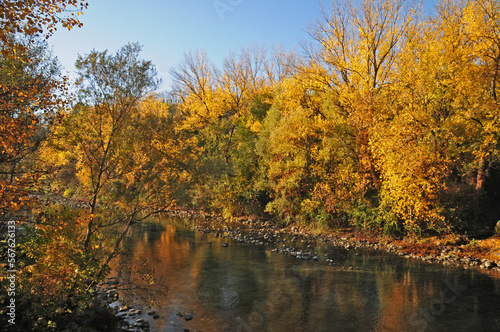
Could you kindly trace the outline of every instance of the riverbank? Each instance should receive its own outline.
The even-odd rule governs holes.
[[[312,249],[316,243],[330,244],[347,250],[366,249],[384,251],[409,259],[413,259],[446,266],[455,266],[470,269],[476,269],[495,278],[500,278],[500,238],[496,236],[478,240],[457,235],[444,237],[412,238],[395,239],[387,236],[362,232],[352,229],[340,229],[334,232],[320,231],[307,227],[294,225],[284,226],[277,225],[269,221],[260,220],[256,218],[235,218],[225,226],[220,226],[225,220],[219,217],[210,215],[184,211],[170,211],[170,214],[190,218],[200,218],[205,220],[204,224],[196,226],[198,231],[228,237],[234,240],[251,244],[275,247],[274,251],[295,256],[302,259],[324,260],[328,262],[328,257],[319,257],[311,250],[305,250],[297,243],[304,243]]]
[[[387,236],[358,230],[351,228],[338,229],[334,231],[320,231],[311,227],[295,225],[284,226],[258,218],[240,217],[231,219],[231,224],[237,224],[257,230],[257,233],[279,234],[287,234],[306,237],[308,241],[328,242],[334,245],[349,249],[366,248],[386,251],[410,259],[416,259],[432,263],[448,266],[461,266],[465,268],[478,268],[484,273],[490,273],[496,277],[500,277],[500,235],[494,235],[492,230],[484,230],[481,239],[471,238],[463,235],[453,234],[442,237],[437,236],[420,238],[412,237],[397,239]],[[175,216],[200,219],[220,223],[229,221],[218,216],[209,214],[183,210],[169,210],[165,213]],[[47,202],[60,204],[74,208],[81,209],[86,207],[86,201],[58,196],[44,197]],[[267,242],[271,239],[267,237],[263,242]],[[484,236],[489,232],[489,237]],[[209,230],[212,227],[204,227]]]
[[[126,285],[116,276],[108,276],[106,280],[96,285],[95,289],[100,300],[108,305],[112,310],[117,320],[116,326],[118,331],[143,332],[148,332],[154,320],[160,317],[155,311],[147,310],[129,305],[124,305],[120,299],[119,293]]]

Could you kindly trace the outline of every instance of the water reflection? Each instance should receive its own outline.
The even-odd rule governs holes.
[[[114,274],[126,283],[134,284],[136,288],[124,294],[133,305],[149,306],[162,316],[152,326],[153,331],[185,331],[183,329],[209,331],[454,331],[500,331],[500,282],[476,271],[443,267],[399,258],[385,253],[362,251],[352,251],[324,246],[316,249],[323,255],[328,252],[335,265],[329,266],[324,262],[302,261],[292,257],[271,252],[269,248],[253,246],[230,241],[190,230],[179,219],[138,224],[126,241],[127,250],[116,263]],[[176,313],[192,313],[194,319],[186,321]],[[221,246],[222,242],[230,242],[228,249]]]

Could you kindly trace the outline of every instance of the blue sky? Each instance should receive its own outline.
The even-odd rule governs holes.
[[[266,46],[281,45],[289,49],[295,48],[300,51],[300,42],[308,40],[307,28],[321,17],[319,0],[137,0],[88,0],[89,7],[80,18],[84,25],[69,31],[61,28],[48,40],[65,71],[71,74],[78,54],[88,54],[93,48],[99,51],[108,50],[113,53],[128,42],[139,42],[143,47],[142,58],[153,61],[164,83],[162,89],[167,91],[171,83],[168,71],[182,60],[184,52],[197,49],[204,49],[212,61],[218,66],[231,51],[236,52],[241,48],[249,46],[253,43],[258,43]],[[430,6],[433,1],[427,1],[426,6]]]

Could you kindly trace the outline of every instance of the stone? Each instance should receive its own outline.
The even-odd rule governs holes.
[[[188,321],[193,319],[193,318],[192,314],[188,313],[185,313],[184,316],[185,320]]]
[[[485,268],[490,269],[497,266],[496,265],[494,262],[493,262],[489,260],[485,260],[487,261],[484,261],[483,266],[484,264]]]
[[[227,247],[230,245],[227,243],[222,243],[222,247]]]
[[[154,316],[153,314],[153,319],[158,319],[161,317],[157,314],[155,314]]]
[[[500,235],[500,219],[496,224],[496,225],[494,229],[495,234]]]

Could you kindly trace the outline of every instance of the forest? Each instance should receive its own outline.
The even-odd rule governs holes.
[[[255,44],[228,55],[219,67],[213,64],[204,50],[186,51],[184,59],[169,71],[174,81],[170,91],[159,93],[160,81],[154,64],[141,58],[141,44],[129,43],[114,53],[93,50],[77,59],[74,85],[63,75],[46,39],[58,28],[77,28],[88,4],[79,0],[21,1],[4,0],[0,5],[0,44],[0,217],[5,234],[8,220],[20,221],[26,234],[16,247],[18,312],[32,329],[58,330],[69,312],[83,314],[92,295],[88,290],[107,274],[110,260],[119,253],[121,240],[131,226],[156,213],[174,210],[188,210],[219,215],[228,220],[242,216],[260,218],[287,225],[303,225],[329,232],[344,228],[396,237],[418,237],[479,234],[486,228],[492,230],[500,219],[500,104],[500,2],[493,0],[441,0],[432,16],[424,16],[417,2],[396,0],[331,3],[334,8],[323,11],[323,18],[308,29],[310,38],[299,52]],[[86,207],[78,209],[51,202],[50,197],[61,197]]]

